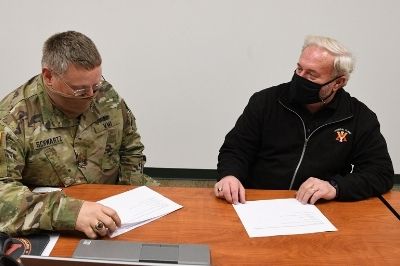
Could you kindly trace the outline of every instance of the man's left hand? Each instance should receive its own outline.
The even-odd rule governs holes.
[[[308,203],[313,204],[320,199],[331,200],[336,197],[336,189],[327,181],[322,180],[314,177],[310,177],[302,184],[296,194],[296,199],[300,201],[303,205]]]

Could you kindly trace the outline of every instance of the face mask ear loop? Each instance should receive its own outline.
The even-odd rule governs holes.
[[[333,88],[331,92],[327,97],[323,98],[320,97],[320,99],[323,105],[326,105],[326,100],[333,95],[334,91],[333,90]],[[329,84],[339,78],[343,76],[339,76],[324,84],[321,86],[325,86]]]
[[[326,105],[326,100],[333,95],[334,91],[333,90],[333,88],[331,92],[327,97],[323,98],[320,97],[320,99],[323,105]]]

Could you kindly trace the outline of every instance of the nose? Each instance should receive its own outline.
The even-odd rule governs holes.
[[[94,95],[95,90],[94,87],[90,87],[89,90],[88,88],[86,93],[89,97],[90,96]]]

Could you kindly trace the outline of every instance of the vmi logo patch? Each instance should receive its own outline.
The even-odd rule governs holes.
[[[351,132],[349,130],[341,128],[337,128],[339,129],[335,129],[334,131],[336,134],[336,140],[341,143],[343,142],[347,142],[348,140],[349,135],[351,135]]]
[[[103,116],[96,121],[97,124],[103,123],[101,124],[103,125],[105,129],[112,127],[113,125],[109,115],[104,115],[106,116]]]

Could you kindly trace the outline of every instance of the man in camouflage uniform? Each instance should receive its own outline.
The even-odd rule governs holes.
[[[137,185],[157,183],[142,174],[145,157],[142,153],[144,148],[136,128],[135,119],[128,107],[109,83],[102,78],[101,58],[94,43],[87,37],[80,33],[71,31],[53,35],[44,43],[42,62],[42,73],[7,95],[0,103],[0,231],[12,234],[26,234],[41,230],[78,230],[93,238],[106,235],[109,231],[113,232],[120,223],[119,216],[115,211],[98,203],[82,201],[65,196],[62,192],[34,193],[27,187],[44,186],[68,186],[86,183],[131,184]]]

